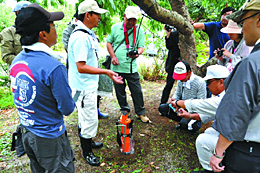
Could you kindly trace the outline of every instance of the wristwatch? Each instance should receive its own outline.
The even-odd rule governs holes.
[[[221,159],[223,159],[225,155],[225,153],[224,151],[223,156],[219,156],[216,154],[216,150],[215,148],[213,154],[216,158]]]
[[[176,100],[175,103],[176,106],[180,108],[180,107],[177,103],[177,101],[180,101],[178,100]]]

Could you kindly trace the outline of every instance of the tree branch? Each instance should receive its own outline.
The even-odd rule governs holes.
[[[177,28],[177,29],[180,33],[184,35],[184,34],[191,35],[193,32],[193,28],[189,21],[181,15],[175,11],[171,11],[161,7],[155,0],[132,0],[132,1],[148,14],[151,18],[155,19],[155,20],[165,24],[169,24]],[[176,4],[178,2],[177,0]]]

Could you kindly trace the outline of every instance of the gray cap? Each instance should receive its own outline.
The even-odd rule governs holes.
[[[242,16],[249,11],[260,11],[260,0],[246,0],[248,1],[244,4],[243,5],[239,10],[225,17],[227,18],[225,19],[232,20],[235,22],[239,22],[240,21]]]
[[[31,2],[27,1],[19,1],[15,6],[12,12],[20,11],[21,9],[31,4]]]

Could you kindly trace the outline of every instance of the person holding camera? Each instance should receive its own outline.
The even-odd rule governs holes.
[[[234,21],[230,20],[227,26],[227,27],[221,29],[220,31],[224,33],[227,33],[230,38],[230,39],[224,46],[224,48],[220,49],[214,51],[215,56],[218,60],[218,64],[225,66],[229,69],[230,73],[234,68],[239,61],[241,61],[242,58],[247,57],[250,53],[252,49],[252,47],[247,46],[245,43],[242,32],[242,28],[239,28],[237,24]]]
[[[149,118],[145,114],[144,102],[143,97],[142,89],[140,83],[140,79],[137,67],[136,59],[143,53],[144,47],[144,32],[142,28],[136,24],[140,11],[138,7],[130,6],[125,9],[124,21],[120,23],[114,24],[111,29],[111,34],[106,38],[107,44],[106,43],[107,49],[111,57],[111,70],[115,71],[121,76],[122,76],[124,81],[127,81],[128,86],[130,90],[134,105],[135,111],[135,116],[143,122],[149,122]],[[127,102],[126,91],[125,92],[126,84],[125,82],[121,84],[114,83],[114,85],[118,102],[119,103],[121,112],[130,112],[130,108]],[[116,48],[116,54],[114,51],[115,47]]]
[[[224,33],[220,32],[221,29],[227,26],[228,22],[228,20],[224,17],[235,11],[235,9],[231,7],[225,7],[221,12],[221,21],[219,22],[198,23],[194,23],[192,20],[191,23],[193,25],[194,29],[201,29],[205,32],[206,32],[209,37],[210,50],[209,55],[209,61],[213,56],[214,58],[214,53],[212,52],[218,48],[222,48],[226,42],[230,39],[226,33]]]
[[[245,40],[247,46],[255,46],[249,55],[238,63],[230,75],[225,81],[225,88],[226,92],[216,112],[216,120],[211,126],[220,133],[218,138],[216,147],[211,151],[210,166],[214,172],[225,172],[248,173],[260,173],[260,125],[259,127],[260,119],[260,92],[259,87],[260,75],[259,76],[260,67],[260,0],[252,0],[246,2],[240,9],[239,11],[226,17],[236,22],[243,30],[243,33]]]
[[[179,35],[177,30],[173,27],[169,25],[165,25],[164,30],[165,28],[166,34],[165,39],[166,43],[166,47],[169,51],[168,52],[168,56],[166,60],[165,69],[165,70],[167,73],[166,84],[163,90],[161,100],[160,105],[163,104],[167,103],[172,88],[175,81],[172,77],[174,67],[179,60],[180,55],[179,42]]]

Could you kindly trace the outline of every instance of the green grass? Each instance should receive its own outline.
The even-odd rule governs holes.
[[[2,135],[0,139],[0,162],[5,161],[3,160],[7,160],[4,158],[11,159],[15,154],[15,152],[14,151],[10,151],[11,145],[12,136],[11,133],[7,132],[6,132],[3,134]]]
[[[10,88],[6,87],[0,87],[0,110],[13,108],[16,105],[14,105],[12,93]]]

